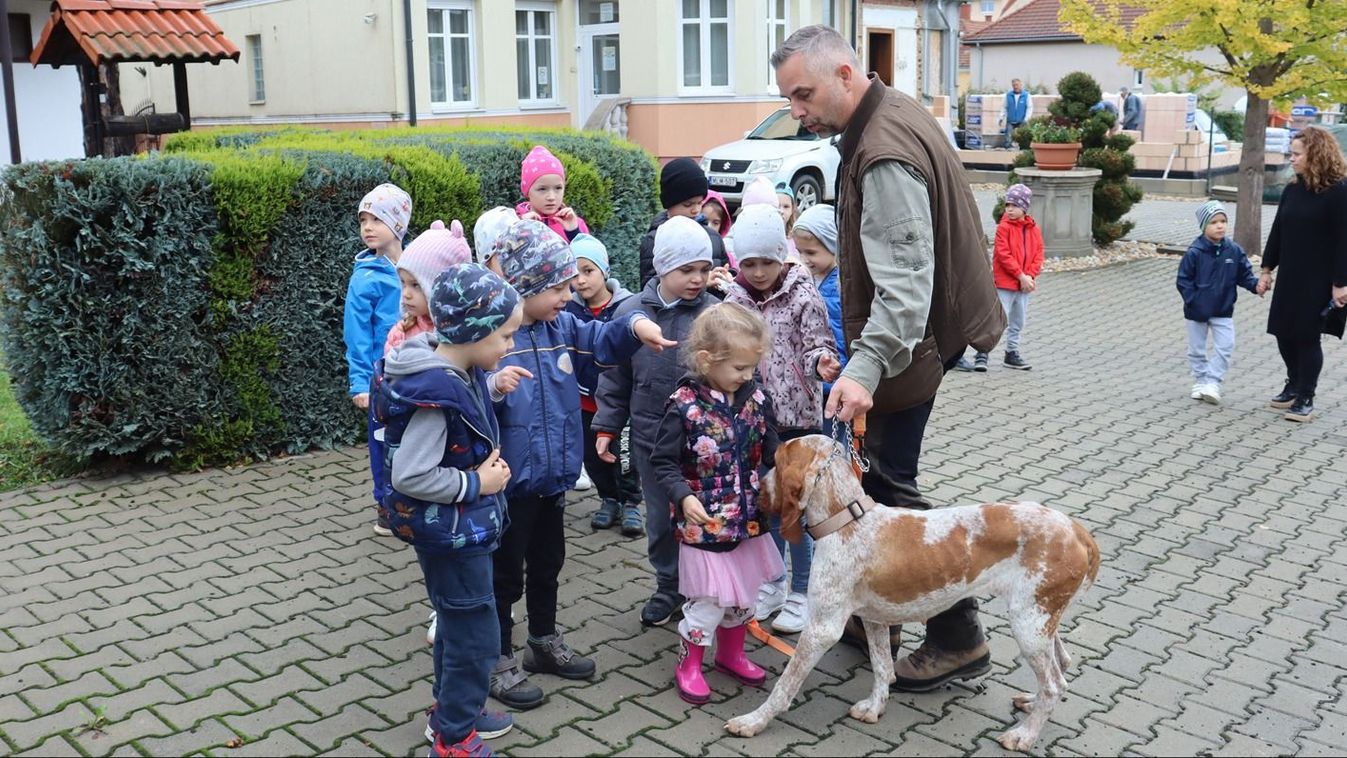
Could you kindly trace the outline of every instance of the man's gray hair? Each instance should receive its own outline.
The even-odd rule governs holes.
[[[807,65],[816,72],[830,70],[834,65],[849,64],[853,70],[863,73],[855,51],[835,29],[824,25],[810,25],[798,29],[785,40],[781,47],[771,54],[770,63],[774,69],[779,68],[789,59],[797,54],[803,54]]]

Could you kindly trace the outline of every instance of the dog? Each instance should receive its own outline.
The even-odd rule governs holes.
[[[885,710],[894,674],[889,625],[925,621],[964,598],[990,594],[1007,599],[1011,632],[1038,680],[1038,693],[1015,695],[1013,705],[1029,716],[999,737],[999,743],[1008,750],[1029,751],[1064,693],[1070,660],[1057,631],[1061,617],[1076,596],[1095,581],[1101,560],[1098,545],[1086,529],[1064,514],[1033,502],[943,508],[927,511],[882,507],[866,496],[851,469],[850,452],[828,436],[814,435],[784,442],[776,452],[775,468],[763,479],[760,506],[765,512],[781,514],[782,534],[791,541],[801,540],[801,513],[816,541],[808,594],[809,614],[795,653],[767,699],[757,710],[726,722],[727,732],[744,737],[755,736],[789,705],[822,655],[838,641],[851,614],[863,618],[875,680],[870,696],[850,708],[851,718],[875,724]]]

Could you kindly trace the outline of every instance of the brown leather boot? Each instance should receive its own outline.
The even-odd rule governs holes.
[[[854,647],[865,653],[869,653],[869,646],[863,623],[860,617],[853,615],[848,620],[844,628],[841,641]],[[901,625],[889,626],[891,648],[895,653],[901,648]]]
[[[916,651],[895,662],[895,681],[891,686],[891,690],[903,692],[928,692],[955,680],[969,680],[983,675],[990,670],[990,652],[985,642],[972,649],[964,651],[945,651],[924,642]]]

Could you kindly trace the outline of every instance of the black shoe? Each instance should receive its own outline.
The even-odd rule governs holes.
[[[596,531],[610,528],[617,522],[620,510],[620,506],[618,502],[609,498],[604,498],[599,507],[592,516],[590,524],[592,529]]]
[[[1275,409],[1286,409],[1292,407],[1295,403],[1297,396],[1293,386],[1288,381],[1281,393],[1270,399],[1270,406]]]
[[[1002,364],[1008,368],[1019,370],[1029,370],[1031,366],[1020,354],[1018,351],[1007,351]]]
[[[596,669],[594,661],[578,654],[567,645],[559,632],[537,639],[530,636],[528,640],[529,651],[525,655],[523,661],[523,670],[532,673],[547,673],[574,680],[584,680],[594,676]]]
[[[657,591],[645,604],[641,611],[641,624],[648,627],[659,626],[669,622],[685,601],[684,597],[679,594],[662,591]]]
[[[392,536],[392,532],[390,523],[384,514],[383,508],[376,506],[376,521],[373,530],[374,534],[378,536]]]
[[[987,372],[988,368],[988,353],[976,353],[973,364],[973,371],[981,373]]]
[[[970,372],[974,371],[974,365],[965,358],[961,356],[955,367],[956,370],[966,372]]]
[[[1295,402],[1284,415],[1285,419],[1297,422],[1307,422],[1311,420],[1313,412],[1313,395],[1301,398],[1297,398]]]

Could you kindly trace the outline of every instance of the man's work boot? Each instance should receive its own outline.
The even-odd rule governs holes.
[[[852,615],[848,620],[844,628],[841,641],[854,647],[867,654],[869,650],[868,641],[862,620],[857,616]],[[891,650],[896,653],[901,647],[901,625],[889,626],[889,633]]]
[[[924,642],[916,651],[895,663],[895,681],[891,686],[891,690],[903,692],[929,692],[955,680],[969,680],[986,674],[990,669],[990,652],[985,642],[972,649],[964,651],[943,651]]]

